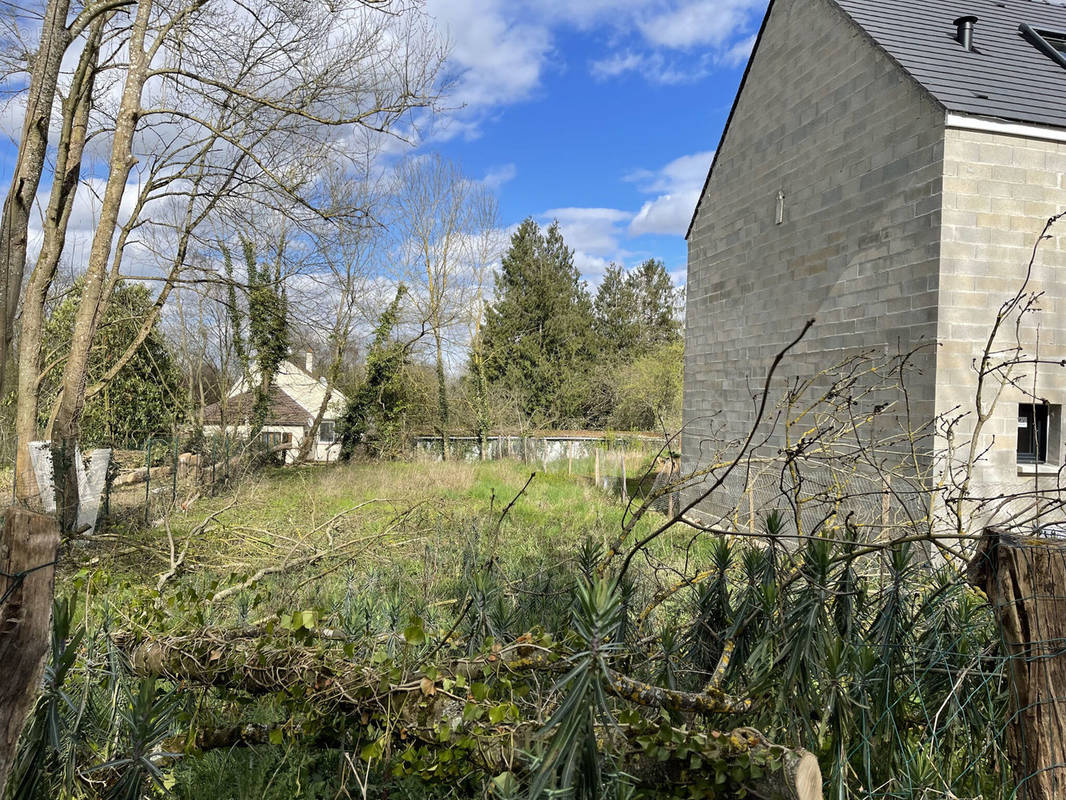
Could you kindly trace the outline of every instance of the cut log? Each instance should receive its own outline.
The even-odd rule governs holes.
[[[35,513],[12,505],[5,512],[3,537],[0,547],[0,659],[4,674],[0,684],[0,795],[2,795],[16,752],[16,746],[25,718],[33,704],[42,677],[44,661],[51,640],[51,616],[54,592],[54,566],[60,539],[57,521],[54,517]]]
[[[768,774],[765,779],[751,787],[750,796],[768,800],[823,800],[822,783],[822,774],[816,757],[808,751],[800,749],[785,752],[779,768]]]
[[[969,567],[970,582],[984,590],[992,606],[1008,661],[1011,686],[1011,706],[1006,745],[1020,800],[1059,800],[1066,797],[1066,624],[1066,540],[1043,537],[1024,537],[988,528]]]

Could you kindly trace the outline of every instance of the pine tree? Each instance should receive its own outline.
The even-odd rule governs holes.
[[[491,383],[501,383],[515,393],[526,417],[538,424],[559,426],[579,424],[583,421],[588,369],[593,357],[592,304],[586,287],[573,263],[573,251],[566,245],[556,221],[543,233],[531,218],[525,220],[514,234],[495,279],[495,302],[487,308],[483,336],[485,356],[485,377]]]
[[[594,300],[595,325],[601,352],[609,358],[630,354],[636,346],[640,335],[639,316],[639,308],[632,281],[628,278],[623,267],[613,263],[607,267]]]
[[[680,340],[680,325],[677,313],[677,303],[678,293],[662,261],[649,258],[629,273],[626,278],[626,284],[634,298],[637,330],[637,348],[640,353],[645,353],[660,346],[674,343]]]

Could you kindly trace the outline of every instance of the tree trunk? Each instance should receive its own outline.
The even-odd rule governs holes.
[[[59,543],[59,532],[54,518],[12,506],[6,510],[3,537],[0,547],[0,585],[2,589],[0,608],[0,660],[4,676],[0,683],[0,797],[4,792],[16,751],[16,745],[26,717],[31,708],[42,676],[44,660],[50,644],[54,580],[54,564]]]
[[[969,581],[985,591],[993,609],[1008,662],[1012,698],[1007,740],[1007,747],[1020,800],[1055,800],[1066,797],[1066,652],[1061,645],[1066,639],[1066,540],[1018,536],[990,528],[986,532],[969,567]]]
[[[89,112],[103,27],[109,17],[101,16],[94,22],[74,76],[70,92],[63,105],[63,118],[54,171],[54,179],[43,224],[41,248],[27,288],[21,316],[17,381],[16,430],[16,497],[23,503],[36,504],[38,489],[29,460],[29,443],[37,438],[39,406],[38,394],[41,366],[41,351],[46,300],[65,244],[67,226],[80,177],[82,157],[87,137]]]
[[[132,148],[148,66],[145,39],[153,4],[151,0],[140,0],[131,31],[128,49],[130,62],[114,129],[108,176],[100,207],[100,216],[90,249],[80,305],[75,319],[69,356],[64,368],[60,391],[49,421],[48,435],[60,449],[73,453],[77,442],[78,424],[83,406],[90,349],[94,340],[101,306],[106,300],[104,293],[107,268],[127,180],[135,163]],[[73,469],[57,475],[57,484],[63,480],[63,507],[57,507],[57,514],[64,529],[73,525],[77,509],[77,482]]]
[[[446,379],[443,361],[442,337],[436,328],[434,332],[436,352],[436,369],[438,388],[438,411],[440,423],[441,445],[441,451],[442,461],[447,461],[449,446],[448,439],[449,417],[449,407],[447,393]]]
[[[805,750],[785,751],[778,768],[769,773],[750,790],[749,796],[771,800],[823,800],[822,775],[816,756]]]
[[[13,331],[13,323],[20,297],[27,253],[28,229],[31,211],[45,165],[49,131],[58,78],[64,55],[71,39],[66,23],[71,0],[49,0],[42,23],[40,45],[32,63],[29,89],[20,145],[9,191],[6,197],[0,222],[0,394],[3,389],[4,377]]]

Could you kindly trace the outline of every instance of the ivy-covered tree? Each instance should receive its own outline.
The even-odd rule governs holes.
[[[253,386],[254,398],[250,423],[252,439],[259,434],[269,412],[270,388],[279,368],[289,351],[288,300],[282,273],[283,245],[279,250],[274,266],[258,263],[254,244],[247,238],[241,239],[246,275],[245,288],[247,299],[247,313],[241,310],[237,294],[238,282],[235,278],[230,251],[223,245],[222,250],[228,286],[228,305],[234,348],[247,384]]]
[[[351,395],[345,410],[337,422],[337,434],[341,444],[341,459],[348,460],[354,455],[358,446],[372,436],[377,440],[378,450],[383,441],[387,441],[406,411],[405,394],[403,389],[401,371],[407,363],[410,345],[392,338],[398,321],[401,303],[408,290],[401,282],[393,299],[379,318],[372,343],[367,354],[363,380]]]
[[[482,335],[485,378],[489,383],[503,384],[517,395],[525,416],[536,424],[555,426],[582,424],[588,371],[594,355],[592,303],[586,287],[574,265],[572,249],[567,247],[556,221],[544,233],[532,218],[525,220],[513,235],[495,278],[495,301],[487,309]]]
[[[164,336],[154,325],[133,356],[100,391],[87,400],[80,423],[80,438],[83,448],[97,444],[138,444],[150,438],[168,436],[185,411],[181,376]],[[142,322],[152,309],[153,298],[143,284],[119,283],[100,321],[90,354],[88,382],[100,380],[138,335]],[[42,410],[47,410],[58,393],[63,363],[69,350],[77,309],[81,299],[82,285],[79,280],[58,305],[45,325],[42,352],[46,369],[40,388]],[[42,418],[40,424],[43,430],[48,421]]]

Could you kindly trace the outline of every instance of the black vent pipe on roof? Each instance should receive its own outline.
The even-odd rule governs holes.
[[[978,23],[978,17],[972,15],[968,15],[957,18],[953,23],[957,28],[956,38],[966,51],[973,51],[973,36],[975,23]]]

